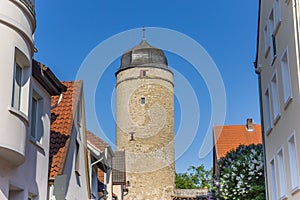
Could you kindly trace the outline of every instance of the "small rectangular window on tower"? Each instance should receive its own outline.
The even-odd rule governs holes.
[[[145,104],[145,97],[142,97],[141,100],[141,104]]]
[[[146,70],[141,70],[140,73],[140,77],[145,77],[146,75]]]

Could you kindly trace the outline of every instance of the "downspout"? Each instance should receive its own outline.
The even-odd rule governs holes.
[[[269,199],[268,180],[267,179],[267,165],[266,154],[265,141],[264,124],[263,105],[262,87],[261,72],[261,67],[259,63],[258,65],[258,55],[259,47],[260,29],[261,10],[262,2],[262,0],[259,0],[258,17],[257,39],[256,56],[256,61],[254,62],[255,72],[258,76],[259,97],[260,111],[261,121],[262,139],[263,150],[264,162],[264,175],[265,183],[266,199]]]
[[[300,68],[299,64],[300,60],[299,61],[300,57],[300,26],[299,11],[299,0],[295,0],[295,19],[296,23],[295,27],[296,25],[297,37],[297,41],[296,43],[298,47],[294,49],[296,49],[298,51],[296,54],[297,56],[297,53],[299,54],[298,55],[296,59],[297,65],[297,70],[299,74],[299,66]]]
[[[296,17],[295,15],[296,20],[295,18],[296,22],[297,36],[298,52],[299,55],[300,53],[299,49],[300,45],[300,37],[299,22],[299,0],[295,0],[295,11]],[[300,58],[300,55],[299,56]]]
[[[262,138],[263,149],[264,163],[264,174],[265,183],[266,199],[270,199],[267,197],[269,196],[268,192],[268,188],[267,171],[267,166],[266,153],[265,140],[264,127],[264,123],[263,106],[262,91],[261,74],[261,66],[258,67],[256,63],[255,64],[255,72],[258,76],[259,94],[260,113],[261,118],[261,122]]]
[[[107,195],[108,195],[107,191],[107,187],[108,181],[107,181],[109,178],[110,173],[109,170],[111,170],[111,163],[109,163],[110,167],[109,165],[109,169],[107,169],[107,171],[104,175],[104,194],[107,200]],[[107,161],[109,162],[111,161],[107,158],[109,157],[108,155],[109,151],[108,153],[108,148],[106,145],[104,155]]]

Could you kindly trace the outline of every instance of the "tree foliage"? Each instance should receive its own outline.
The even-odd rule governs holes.
[[[245,200],[265,200],[265,191],[263,161],[263,156],[262,145],[248,145],[250,146],[240,145],[237,149],[230,152],[224,157],[219,160],[218,165],[219,169],[219,173],[214,183],[215,189],[215,196],[219,199],[224,200],[228,199]]]
[[[180,173],[176,174],[176,188],[179,189],[188,189],[211,188],[212,182],[211,183],[212,177],[212,170],[206,170],[204,166],[202,165],[201,165],[197,167],[193,166],[189,167],[187,172],[183,173]]]

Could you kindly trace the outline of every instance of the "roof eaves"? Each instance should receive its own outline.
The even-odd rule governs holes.
[[[35,60],[32,60],[32,74],[35,79],[45,88],[50,95],[52,95],[52,96],[61,94],[61,93],[66,91],[67,87],[63,85],[53,73],[50,69],[50,68]]]

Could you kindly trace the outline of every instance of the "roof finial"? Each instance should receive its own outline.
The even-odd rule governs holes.
[[[145,42],[146,38],[146,30],[144,26],[143,25],[142,32],[143,36],[142,34],[142,40],[144,40]]]

